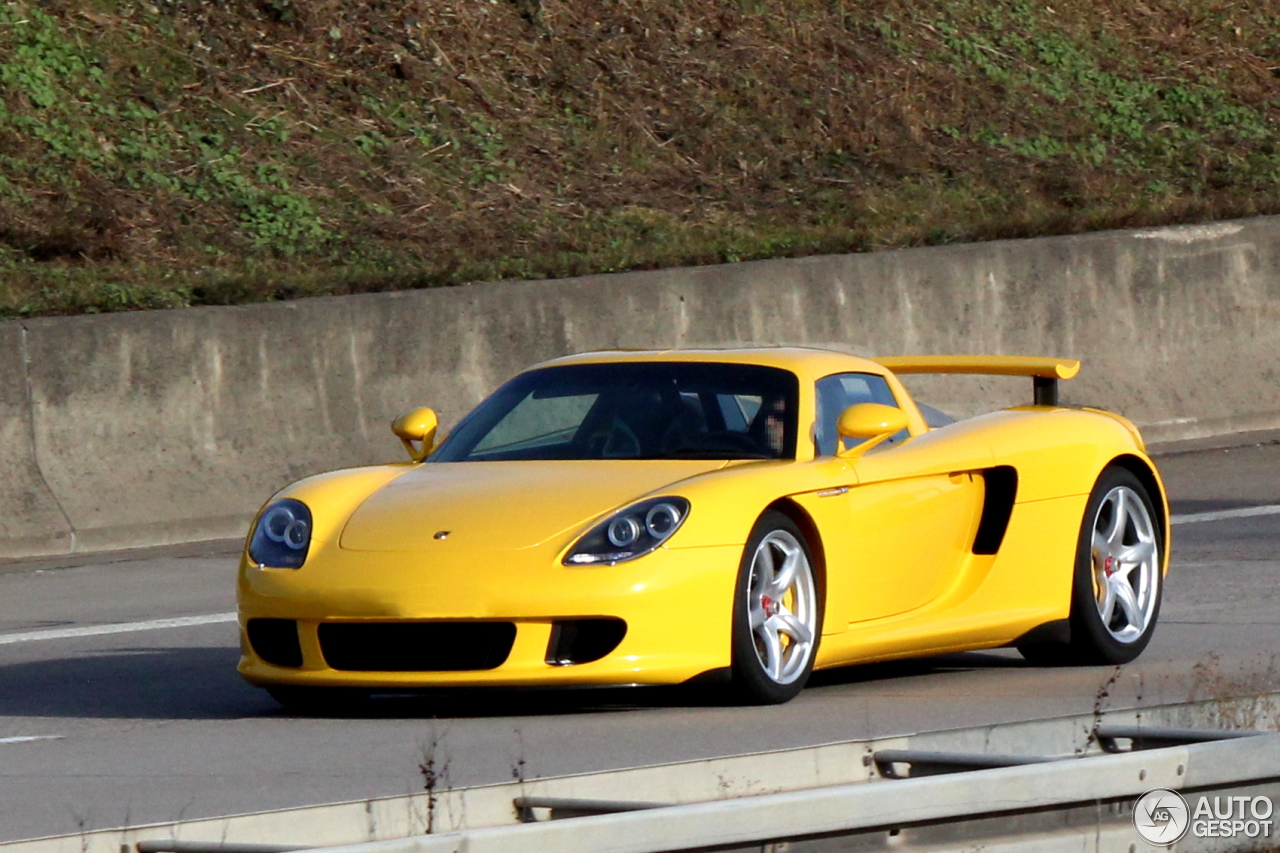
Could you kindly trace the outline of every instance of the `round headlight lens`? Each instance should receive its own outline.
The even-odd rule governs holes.
[[[681,497],[669,496],[643,500],[623,508],[610,517],[599,522],[578,540],[564,558],[564,565],[579,566],[607,564],[612,565],[641,557],[660,547],[675,534],[688,516],[690,505],[688,500]]]
[[[278,543],[285,543],[287,534],[291,525],[296,521],[295,517],[288,506],[277,504],[269,509],[264,515],[261,522],[262,529],[269,540]]]
[[[616,547],[623,548],[633,544],[639,537],[641,529],[636,520],[628,516],[620,516],[613,519],[607,527],[607,535],[610,542]]]
[[[249,546],[249,557],[260,565],[275,568],[300,568],[306,560],[312,535],[312,518],[309,508],[300,501],[293,499],[283,499],[272,504],[262,513],[250,539]]]
[[[663,502],[649,509],[645,517],[645,523],[646,529],[650,536],[663,541],[676,529],[682,517],[680,510],[672,504]]]
[[[284,538],[284,544],[289,547],[295,550],[300,550],[308,546],[310,538],[310,532],[308,523],[301,519],[295,519],[288,526],[285,531]]]

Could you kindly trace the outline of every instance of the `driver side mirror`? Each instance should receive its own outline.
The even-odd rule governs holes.
[[[413,462],[422,462],[434,448],[434,441],[438,426],[438,416],[431,408],[419,407],[404,413],[394,420],[391,427],[393,432],[401,441]],[[413,442],[419,442],[419,446],[415,447]]]
[[[895,407],[874,403],[861,403],[846,408],[841,414],[837,422],[839,441],[837,457],[855,459],[908,426],[905,411]],[[844,446],[845,438],[860,442],[846,450]]]

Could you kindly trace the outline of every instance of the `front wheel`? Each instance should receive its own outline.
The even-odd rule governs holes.
[[[759,519],[749,538],[740,565],[735,593],[732,638],[732,673],[739,697],[754,704],[776,704],[786,702],[799,693],[811,673],[821,633],[822,613],[816,574],[810,548],[800,528],[787,515],[769,510]]]
[[[1059,646],[1033,646],[1019,649],[1032,662],[1083,664],[1122,664],[1132,661],[1147,647],[1153,633],[1160,609],[1163,581],[1162,571],[1165,543],[1150,494],[1138,478],[1129,470],[1114,466],[1103,471],[1090,495],[1078,542],[1073,584],[1069,643]]]

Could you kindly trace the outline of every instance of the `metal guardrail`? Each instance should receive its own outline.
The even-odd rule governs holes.
[[[1094,733],[1094,737],[1105,752],[1122,752],[1117,742],[1121,740],[1130,740],[1132,750],[1138,750],[1203,742],[1251,737],[1266,734],[1259,731],[1128,726],[1120,725],[1099,725]]]
[[[1016,756],[910,750],[880,750],[873,754],[872,759],[880,775],[886,778],[918,778],[924,776],[1058,761],[1063,759],[1049,757]],[[908,774],[903,774],[896,769],[900,765],[907,765],[910,769]]]
[[[560,819],[602,814],[610,814],[670,807],[675,804],[669,803],[661,803],[561,797],[546,797],[529,796],[514,798],[513,805],[521,822],[533,822],[537,819],[535,811],[540,809],[549,811],[551,819]]]
[[[880,750],[873,753],[872,759],[880,775],[886,778],[917,778],[923,776],[1058,761],[1063,759],[1057,757],[1001,755],[910,750]],[[1128,739],[1131,751],[1256,736],[1265,732],[1232,730],[1102,725],[1094,731],[1093,736],[1105,753],[1117,753],[1125,751],[1120,748],[1119,741]],[[896,769],[900,764],[910,767],[909,774],[902,774]]]
[[[288,853],[292,850],[302,850],[307,848],[296,844],[229,844],[216,841],[170,841],[148,840],[138,842],[136,846],[138,853]]]
[[[876,763],[970,768],[985,761],[1005,765],[874,784],[856,784],[659,808],[645,804],[626,812],[324,848],[325,853],[663,853],[712,850],[767,850],[785,842],[788,852],[810,849],[855,849],[892,843],[897,849],[927,843],[932,851],[940,837],[969,848],[977,841],[1039,849],[1132,849],[1126,839],[1138,841],[1129,817],[1133,800],[1152,788],[1226,792],[1269,784],[1280,794],[1280,734],[1259,734],[1246,738],[1235,733],[1119,728],[1104,733],[1110,740],[1129,739],[1135,746],[1131,751],[1057,759],[887,750],[876,755]],[[1150,747],[1160,741],[1182,741],[1179,745]]]
[[[1280,802],[1280,735],[1170,726],[1241,724],[1280,729],[1279,693],[1107,712],[1101,721],[1096,713],[872,739],[558,777],[539,778],[217,818],[199,818],[0,844],[0,853],[266,853],[325,848],[326,853],[433,853],[437,851],[673,851],[706,849],[775,851],[898,849],[1013,851],[1129,851],[1146,848],[1135,832],[1132,812],[1138,796],[1154,787],[1170,787],[1191,795],[1268,795]],[[1177,849],[1222,852],[1227,847],[1187,838]]]

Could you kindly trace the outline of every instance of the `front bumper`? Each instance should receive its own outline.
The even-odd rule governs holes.
[[[238,670],[248,681],[259,686],[302,685],[402,689],[444,686],[495,686],[673,684],[729,664],[733,593],[741,552],[740,547],[667,548],[618,566],[568,567],[558,564],[558,555],[539,548],[487,553],[439,550],[430,555],[402,552],[356,552],[321,544],[300,570],[262,569],[242,557],[238,590],[242,655]],[[510,623],[515,628],[509,651],[498,665],[480,669],[403,671],[401,662],[395,670],[334,668],[322,649],[320,627],[340,623],[369,625]],[[622,620],[626,630],[619,644],[597,661],[560,665],[550,661],[556,625],[578,620]],[[250,619],[292,620],[296,625],[301,665],[283,666],[265,661],[250,641],[247,626]]]

